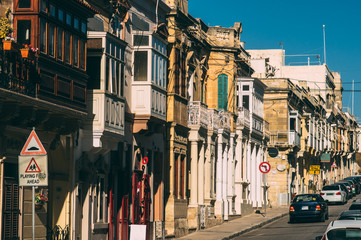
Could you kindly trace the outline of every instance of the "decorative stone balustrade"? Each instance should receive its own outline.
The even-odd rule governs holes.
[[[204,104],[198,101],[188,102],[188,126],[196,125],[200,125],[201,127],[206,128],[208,127],[208,115],[207,106]]]

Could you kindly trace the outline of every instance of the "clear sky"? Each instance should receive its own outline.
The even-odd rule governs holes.
[[[285,0],[223,0],[219,1],[213,0],[188,0],[188,11],[193,17],[200,18],[209,26],[216,26],[231,27],[236,22],[242,22],[243,30],[241,40],[246,42],[245,49],[276,49],[282,47],[278,44],[282,42],[287,55],[309,54],[321,56],[320,62],[324,63],[323,44],[323,25],[325,25],[326,47],[326,58],[327,64],[331,70],[340,72],[343,83],[343,107],[349,107],[350,113],[352,104],[351,98],[352,80],[356,81],[354,85],[355,93],[354,115],[361,121],[361,0],[353,0],[340,1],[332,0],[305,0],[301,1]],[[301,57],[286,58],[286,63],[293,62],[307,64],[307,56]],[[310,55],[310,61],[315,63],[319,60],[315,57]]]

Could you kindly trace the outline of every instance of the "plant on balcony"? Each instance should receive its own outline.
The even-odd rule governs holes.
[[[9,15],[11,12],[10,8],[8,8],[5,13],[5,17],[1,17],[0,20],[0,39],[4,40],[3,41],[3,49],[6,50],[15,50],[15,42],[11,35],[13,31],[13,29],[11,26],[10,22]]]
[[[23,48],[20,49],[22,57],[24,58],[33,59],[35,55],[38,50],[37,48],[33,48],[31,45],[23,44]]]
[[[44,194],[39,194],[35,196],[35,207],[36,209],[40,209],[42,208],[44,204],[48,202],[48,198],[46,198]]]

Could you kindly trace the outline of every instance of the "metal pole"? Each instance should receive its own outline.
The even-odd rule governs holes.
[[[35,240],[35,186],[32,186],[32,240]]]
[[[264,206],[265,210],[264,214],[266,217],[267,202],[266,194],[267,188],[266,179],[266,175],[267,174],[263,173],[264,179],[264,204],[265,202]]]

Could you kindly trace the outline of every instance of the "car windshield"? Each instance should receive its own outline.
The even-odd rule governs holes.
[[[316,197],[311,195],[299,195],[301,196],[296,196],[294,200],[292,201],[295,202],[313,202],[317,201]]]
[[[337,219],[340,220],[361,220],[361,215],[359,216],[341,216]]]
[[[349,210],[361,210],[361,204],[352,204],[349,208]]]
[[[337,186],[325,186],[321,189],[324,190],[339,190],[339,187]]]
[[[327,236],[328,240],[357,240],[361,239],[361,229],[357,228],[348,228],[344,229],[336,229],[330,230],[327,234]]]

